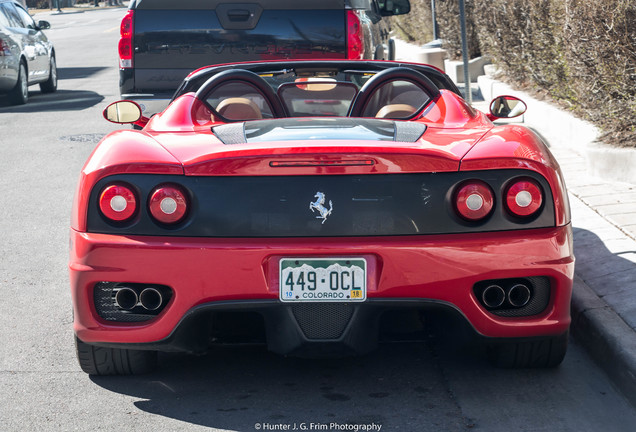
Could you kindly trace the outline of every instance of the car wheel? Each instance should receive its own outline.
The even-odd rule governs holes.
[[[510,343],[505,343],[493,345],[488,348],[488,355],[489,359],[494,366],[502,368],[552,368],[558,366],[563,360],[567,350],[568,340],[568,333],[557,337]]]
[[[8,94],[9,101],[14,105],[20,105],[25,104],[28,100],[28,78],[26,66],[21,61],[19,68],[18,78],[17,82],[15,86]]]
[[[52,93],[56,91],[57,87],[58,80],[57,73],[56,61],[54,56],[51,56],[50,65],[50,70],[49,77],[46,82],[40,83],[40,89],[42,93]]]
[[[90,375],[133,375],[149,373],[156,369],[157,361],[157,351],[136,350],[100,347],[87,344],[75,337],[75,341],[77,357],[81,368],[84,372]]]

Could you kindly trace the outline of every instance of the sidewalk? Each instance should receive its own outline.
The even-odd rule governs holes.
[[[480,76],[476,87],[473,82],[472,93],[482,97],[472,104],[485,112],[492,97],[503,95],[517,95],[528,105],[527,113],[516,121],[533,129],[545,138],[562,169],[570,197],[576,263],[572,305],[572,320],[571,333],[588,351],[632,403],[636,406],[636,149],[611,149],[597,143],[598,130],[593,126],[552,105],[535,99],[487,76]],[[409,56],[399,54],[415,52],[419,48],[402,43],[397,44],[398,60],[409,61]]]

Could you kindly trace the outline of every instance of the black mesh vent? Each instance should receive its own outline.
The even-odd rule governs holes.
[[[292,312],[307,339],[322,340],[337,339],[342,335],[350,320],[353,314],[354,310],[353,306],[345,303],[322,303],[312,304],[305,303],[292,305]]]

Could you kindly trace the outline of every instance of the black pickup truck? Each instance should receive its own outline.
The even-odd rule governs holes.
[[[410,7],[409,0],[247,0],[238,2],[229,0],[131,0],[128,11],[121,23],[121,37],[119,45],[120,89],[122,98],[135,100],[141,104],[146,115],[162,110],[184,77],[193,70],[208,65],[247,61],[261,61],[269,59],[394,59],[394,46],[389,36],[390,27],[384,17],[409,13]]]

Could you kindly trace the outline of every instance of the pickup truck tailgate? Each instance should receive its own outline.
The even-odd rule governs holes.
[[[165,1],[139,2],[134,13],[134,33],[133,46],[136,83],[146,83],[147,88],[136,88],[141,92],[157,92],[174,89],[189,72],[202,66],[222,63],[287,58],[345,58],[347,36],[345,7],[344,0],[263,0],[259,2],[234,3],[227,0],[203,2],[191,0]]]

